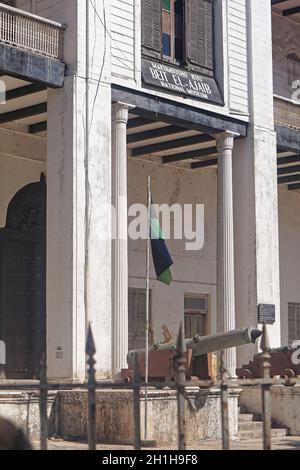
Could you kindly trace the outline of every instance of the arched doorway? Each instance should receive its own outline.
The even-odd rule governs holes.
[[[45,176],[41,175],[40,182],[32,183],[21,189],[13,198],[8,206],[6,224],[5,228],[0,229],[0,339],[5,341],[7,350],[6,379],[34,379],[39,377],[41,355],[46,349],[46,230],[46,185]]]

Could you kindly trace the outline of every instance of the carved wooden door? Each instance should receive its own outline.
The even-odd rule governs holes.
[[[0,337],[6,344],[7,354],[6,377],[10,379],[29,379],[38,378],[39,374],[41,354],[46,350],[46,301],[45,297],[46,285],[45,277],[46,237],[45,233],[46,225],[46,187],[44,177],[40,182],[29,185],[18,192],[11,202],[8,209],[6,227],[0,230],[0,265],[1,269],[0,288]]]

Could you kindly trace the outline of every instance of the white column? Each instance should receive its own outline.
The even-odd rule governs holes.
[[[233,221],[233,195],[232,172],[232,153],[235,135],[226,131],[216,137],[219,157],[218,164],[218,248],[217,261],[218,271],[217,275],[218,291],[218,325],[219,331],[230,331],[235,329],[235,291],[234,268],[234,244]],[[236,376],[236,351],[234,347],[225,351],[225,366],[232,377]]]
[[[112,307],[112,365],[113,373],[116,378],[122,369],[127,367],[128,339],[128,225],[127,170],[127,137],[128,105],[121,103],[113,104],[112,121],[112,200],[115,211],[113,234],[113,246]]]
[[[249,59],[248,63],[249,103],[250,121],[246,138],[239,139],[234,146],[233,159],[235,236],[236,311],[237,326],[242,327],[250,325],[258,326],[257,308],[259,304],[273,304],[276,309],[276,320],[274,325],[267,325],[272,348],[280,347],[281,343],[279,256],[277,175],[277,159],[276,136],[274,129],[272,39],[272,30],[270,2],[266,0],[252,0],[247,2]],[[237,362],[239,367],[243,364],[247,364],[258,350],[257,346],[250,345],[237,349]]]
[[[68,74],[62,89],[48,91],[48,95],[47,214],[47,345],[48,375],[50,379],[82,381],[86,380],[86,361],[85,346],[88,323],[92,326],[96,347],[97,379],[111,379],[111,163],[111,92],[110,55],[106,53],[110,48],[110,0],[104,0],[105,8],[100,7],[97,16],[90,3],[85,0],[69,0],[55,3],[55,19],[67,24],[64,58],[68,66]],[[86,41],[86,6],[90,7],[90,45]],[[97,61],[94,56],[97,50]],[[106,12],[106,22],[103,16]]]

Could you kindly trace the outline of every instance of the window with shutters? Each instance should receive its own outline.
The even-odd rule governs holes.
[[[130,288],[129,291],[128,318],[129,322],[129,350],[141,349],[145,347],[146,309],[145,310],[146,302],[146,291],[142,289],[134,289]],[[150,325],[151,323],[151,292],[150,294]],[[150,332],[151,334],[151,327]]]
[[[163,58],[182,66],[184,59],[184,52],[183,48],[184,42],[184,0],[162,0],[162,52]]]
[[[184,307],[185,329],[185,334],[186,338],[193,338],[197,335],[204,336],[208,334],[208,296],[196,296],[186,295],[184,301]]]
[[[300,339],[300,303],[289,303],[288,306],[288,326],[289,344],[291,344],[295,341]]]
[[[142,0],[142,52],[143,56],[152,58],[188,68],[189,70],[199,72],[209,76],[213,76],[214,66],[214,0]]]
[[[210,0],[186,0],[186,60],[188,68],[192,70],[201,72],[208,75],[213,75],[214,65],[214,2]]]

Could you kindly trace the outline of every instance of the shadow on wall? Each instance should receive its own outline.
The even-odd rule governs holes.
[[[22,430],[10,422],[0,417],[0,450],[32,450],[32,446]]]

